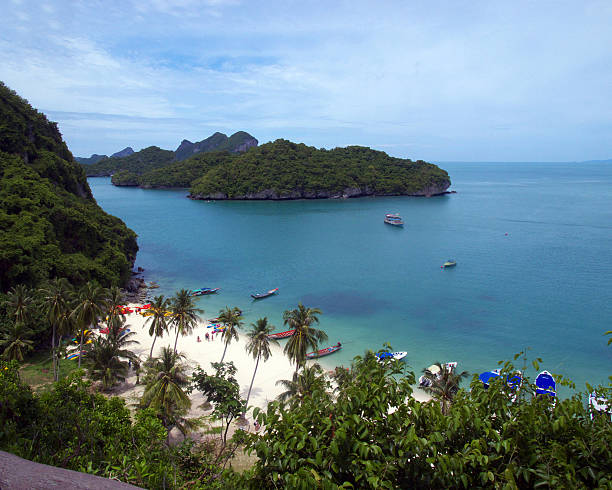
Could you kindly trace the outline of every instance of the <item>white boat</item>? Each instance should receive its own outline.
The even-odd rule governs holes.
[[[608,399],[598,396],[596,392],[592,392],[589,396],[589,408],[591,420],[596,416],[602,415],[608,417],[612,420],[612,405]]]
[[[399,351],[397,352],[392,352],[394,353],[387,352],[383,352],[379,354],[375,354],[378,359],[379,363],[385,360],[390,359],[400,360],[407,356],[407,352],[405,351]]]

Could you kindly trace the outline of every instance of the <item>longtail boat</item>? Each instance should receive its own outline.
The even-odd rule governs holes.
[[[404,224],[403,220],[402,219],[399,214],[386,214],[385,217],[384,222],[391,225],[396,226],[403,226]]]
[[[307,359],[314,359],[329,355],[341,349],[341,344],[339,341],[335,346],[331,346],[320,350],[309,353],[306,356]]]
[[[211,294],[215,293],[221,289],[219,288],[202,288],[200,289],[196,289],[192,291],[191,296],[198,296]]]
[[[263,293],[250,294],[253,299],[261,299],[265,298],[274,294],[278,291],[278,288],[276,288]]]
[[[295,329],[294,329],[286,331],[277,333],[274,333],[267,336],[269,340],[270,339],[282,339],[287,338],[291,336],[295,333]]]

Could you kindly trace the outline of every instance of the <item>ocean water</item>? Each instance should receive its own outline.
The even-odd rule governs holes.
[[[121,218],[137,233],[140,249],[135,265],[145,267],[147,280],[157,280],[162,286],[153,293],[171,295],[180,288],[221,287],[220,293],[196,300],[209,319],[225,306],[241,307],[247,325],[264,315],[279,330],[283,330],[282,313],[300,303],[323,310],[319,326],[329,334],[329,345],[342,342],[343,350],[321,361],[328,366],[345,364],[366,349],[379,349],[386,341],[396,350],[408,351],[407,363],[417,373],[435,361],[458,361],[460,369],[475,373],[496,368],[498,363],[527,348],[529,358],[542,357],[541,368],[570,377],[577,385],[606,383],[611,371],[612,352],[603,333],[612,328],[612,165],[559,163],[444,163],[457,193],[433,198],[394,197],[278,202],[209,202],[188,200],[186,190],[148,190],[113,187],[108,178],[89,178],[96,201],[108,212]],[[402,230],[383,223],[384,213],[399,212],[406,222]],[[249,294],[279,287],[278,295],[252,302]],[[458,260],[456,268],[441,270],[441,265],[448,257]]]

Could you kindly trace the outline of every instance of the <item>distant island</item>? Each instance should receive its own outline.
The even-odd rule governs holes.
[[[238,153],[226,151],[203,151],[182,161],[173,161],[172,153],[153,146],[120,160],[120,169],[112,174],[112,184],[119,186],[138,186],[142,188],[190,188],[189,197],[193,199],[276,200],[337,198],[351,197],[404,195],[413,196],[432,196],[445,193],[451,182],[447,172],[430,163],[392,157],[383,152],[364,147],[354,146],[329,150],[315,148],[281,139]],[[91,175],[91,170],[85,169]]]
[[[223,133],[217,132],[204,140],[194,143],[184,139],[175,151],[166,150],[153,146],[134,152],[130,146],[108,157],[104,155],[93,154],[90,158],[78,157],[74,158],[82,165],[87,177],[110,176],[122,172],[118,179],[119,185],[137,185],[129,182],[135,182],[134,177],[155,169],[167,166],[174,162],[178,162],[202,153],[218,151],[225,151],[231,154],[243,152],[258,144],[257,139],[243,131],[238,131],[229,137]]]

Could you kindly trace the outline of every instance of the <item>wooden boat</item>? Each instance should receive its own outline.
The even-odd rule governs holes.
[[[332,353],[336,352],[341,349],[341,344],[339,341],[335,346],[327,347],[327,348],[312,352],[307,354],[306,357],[308,359],[314,359],[332,354]]]
[[[255,299],[261,299],[265,298],[274,294],[278,291],[278,288],[275,288],[264,293],[252,294],[251,295],[252,298]]]
[[[457,262],[455,260],[449,259],[444,263],[442,267],[444,268],[448,268],[456,266]]]
[[[219,288],[202,288],[200,289],[196,289],[192,291],[191,296],[198,296],[211,294],[215,293],[221,289]]]
[[[286,331],[277,333],[274,333],[267,336],[269,340],[270,339],[282,339],[287,338],[295,334],[295,329],[294,329]]]
[[[395,226],[403,226],[404,224],[403,220],[402,219],[399,214],[386,214],[385,217],[384,222],[387,224]]]

